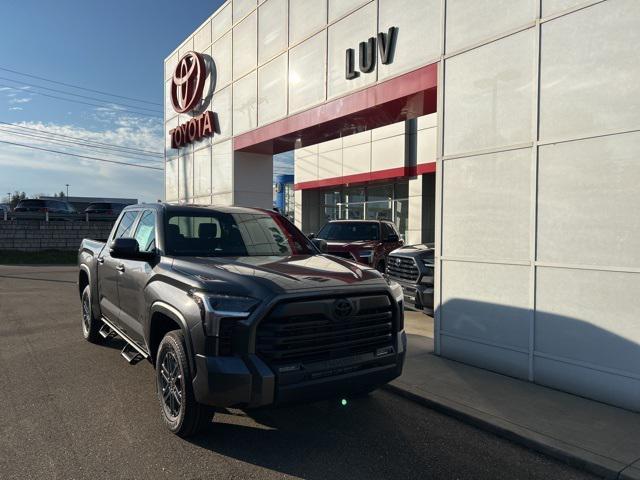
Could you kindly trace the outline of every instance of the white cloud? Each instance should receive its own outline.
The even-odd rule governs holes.
[[[12,106],[8,108],[8,110],[13,111],[22,111],[23,109],[22,107],[16,106]]]
[[[10,100],[9,101],[10,104],[21,104],[30,102],[33,99],[30,97],[21,97],[19,98],[13,98]]]
[[[59,190],[57,183],[71,183],[75,195],[90,196],[113,196],[130,197],[153,201],[162,197],[163,171],[117,165],[0,143],[0,163],[3,173],[0,179],[0,187],[23,190],[32,193],[40,191],[51,192]],[[162,126],[160,122],[132,117],[126,117],[107,128],[97,131],[71,125],[36,122],[23,122],[15,124],[26,128],[22,129],[0,124],[0,140],[104,159],[145,165],[162,168],[162,154],[164,146]],[[135,151],[114,151],[104,144],[102,148],[68,144],[65,140],[73,142],[71,138],[61,137],[37,138],[33,135],[52,133],[107,144],[156,152],[154,157]],[[15,133],[7,133],[8,127]],[[22,107],[9,107],[16,110]]]

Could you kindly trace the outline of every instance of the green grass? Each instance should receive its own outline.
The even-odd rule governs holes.
[[[0,250],[0,265],[41,264],[74,265],[77,261],[77,251],[68,251],[50,250],[35,252],[28,252],[8,250]]]

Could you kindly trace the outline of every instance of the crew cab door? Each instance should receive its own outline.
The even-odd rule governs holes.
[[[127,237],[131,235],[131,231],[139,212],[137,211],[128,211],[122,216],[114,233],[108,240],[105,246],[98,256],[97,262],[98,291],[100,308],[103,315],[112,322],[118,324],[119,308],[118,282],[121,275],[121,260],[112,257],[109,252],[110,248],[109,245],[113,239]]]
[[[124,270],[119,279],[118,287],[120,312],[119,325],[131,339],[144,346],[143,318],[145,311],[144,289],[153,272],[153,265],[146,260],[122,259],[119,261],[123,266]],[[133,236],[137,241],[141,252],[151,252],[156,250],[157,219],[155,210],[143,210],[135,228]]]

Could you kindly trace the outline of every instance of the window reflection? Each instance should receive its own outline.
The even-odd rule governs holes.
[[[375,184],[351,187],[335,187],[322,191],[320,197],[322,203],[321,208],[322,218],[326,221],[339,219],[344,220],[390,220],[394,222],[401,234],[406,235],[408,216],[408,180],[393,183]]]

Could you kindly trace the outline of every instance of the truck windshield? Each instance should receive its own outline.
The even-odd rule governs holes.
[[[365,222],[336,222],[334,223],[327,223],[319,232],[317,236],[322,239],[330,241],[346,241],[379,240],[379,224],[374,222],[369,223]]]
[[[283,256],[318,253],[310,241],[288,221],[277,214],[205,212],[204,211],[168,213],[166,229],[166,250],[170,256]]]

